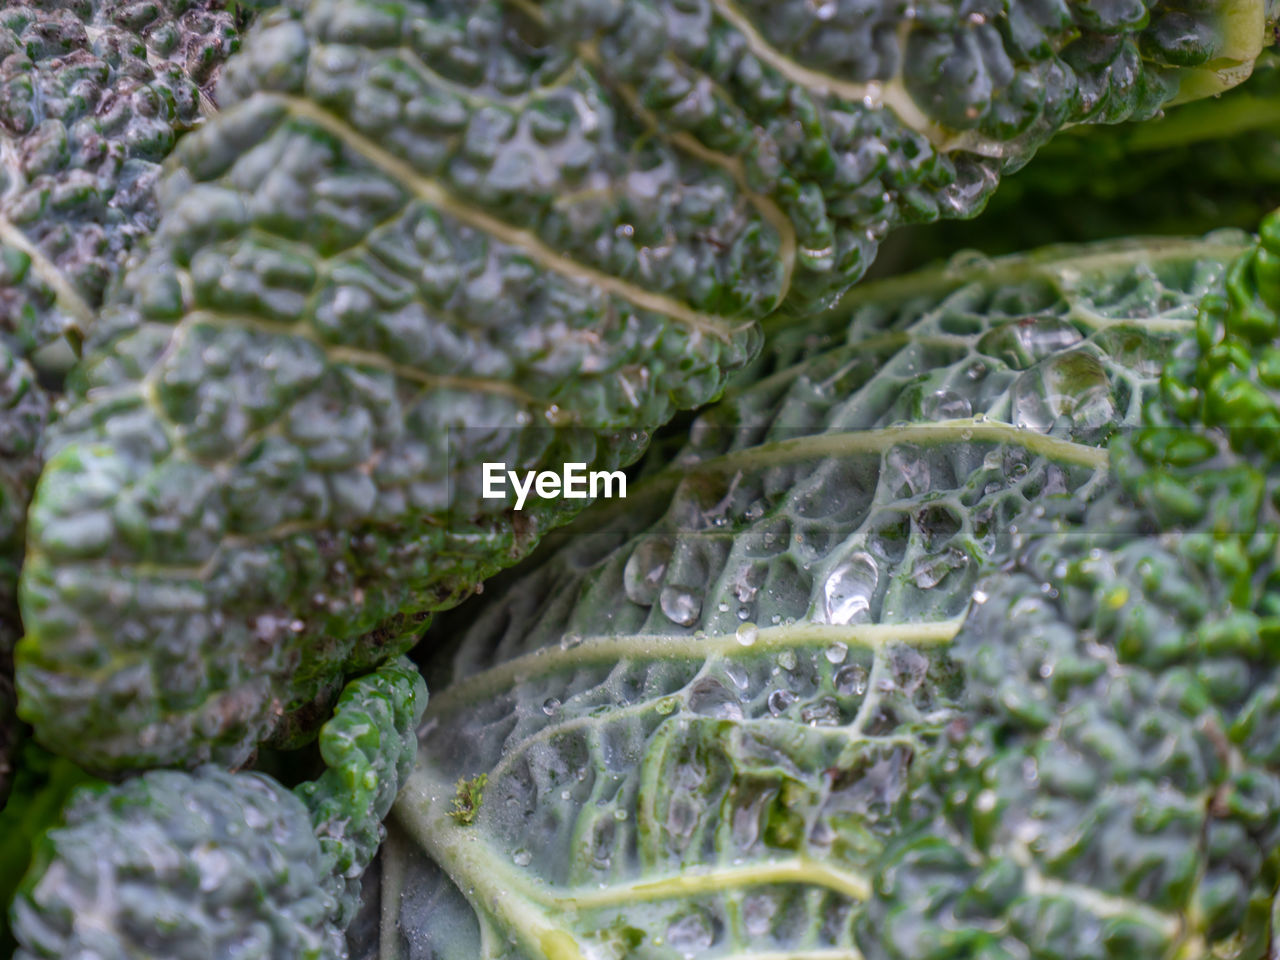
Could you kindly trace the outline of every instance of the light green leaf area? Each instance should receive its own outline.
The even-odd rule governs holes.
[[[487,587],[488,605],[440,620],[429,639],[453,648],[438,661],[416,768],[395,806],[383,855],[381,942],[353,947],[384,958],[752,958],[756,960],[858,960],[857,922],[873,884],[873,863],[913,814],[907,790],[913,765],[952,721],[960,679],[947,649],[973,599],[977,577],[1039,498],[1062,493],[1086,500],[1107,485],[1106,437],[1137,423],[1166,359],[1187,352],[1197,301],[1223,284],[1224,264],[1242,248],[1241,235],[1202,241],[1055,251],[1002,261],[968,263],[862,289],[847,300],[824,334],[777,328],[770,350],[727,398],[694,423],[686,449],[634,487],[628,499],[595,509],[561,532],[528,565]],[[460,795],[475,815],[455,815]]]

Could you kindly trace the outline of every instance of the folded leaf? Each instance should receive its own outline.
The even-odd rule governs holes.
[[[1046,243],[1083,242],[1135,234],[1182,236],[1225,227],[1253,229],[1262,212],[1280,206],[1280,59],[1272,51],[1260,58],[1250,79],[1219,97],[1173,107],[1158,119],[1108,126],[1075,126],[1047,144],[1027,166],[1005,179],[979,218],[909,229],[895,235],[877,263],[878,270],[893,263],[905,270],[961,249],[977,249],[989,255],[1008,254]]]
[[[395,956],[453,958],[857,958],[864,947],[858,932],[879,862],[914,818],[915,768],[943,740],[962,703],[965,683],[950,650],[987,563],[1008,551],[1038,502],[1063,495],[1086,503],[1110,488],[1107,438],[1139,423],[1168,358],[1193,353],[1197,304],[1224,288],[1226,262],[1241,249],[1238,236],[1152,246],[1118,245],[967,264],[861,288],[815,331],[801,324],[778,328],[747,383],[695,421],[685,450],[637,485],[625,503],[597,508],[557,535],[526,566],[491,583],[479,608],[443,618],[427,639],[452,648],[438,663],[417,766],[395,806],[382,858],[382,904],[397,904],[381,934]]]
[[[228,773],[208,765],[194,772],[152,771],[118,785],[77,789],[65,806],[65,821],[42,838],[13,904],[13,931],[19,943],[18,960],[94,955],[109,960],[249,956],[333,960],[347,956],[342,932],[352,919],[361,878],[381,839],[381,823],[412,764],[417,747],[414,731],[426,704],[426,689],[415,667],[399,660],[348,684],[319,738],[326,767],[319,777],[291,791],[266,775],[253,772]]]
[[[212,108],[212,85],[224,60],[238,44],[232,16],[207,0],[164,0],[139,3],[122,0],[48,0],[32,4],[9,2],[0,9],[0,139],[4,145],[0,174],[0,674],[11,675],[11,649],[20,633],[16,592],[26,513],[40,468],[39,446],[65,374],[127,254],[157,221],[154,188],[161,162],[181,134],[197,125]]]

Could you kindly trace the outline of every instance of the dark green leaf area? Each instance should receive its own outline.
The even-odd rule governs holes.
[[[54,960],[88,953],[111,960],[131,960],[141,956],[198,958],[240,955],[307,960],[335,960],[348,956],[343,932],[355,914],[362,876],[383,835],[381,822],[413,764],[417,748],[416,728],[426,704],[426,689],[415,667],[401,659],[348,683],[319,737],[326,770],[292,792],[268,776],[253,772],[228,773],[208,764],[193,772],[151,771],[117,785],[78,789],[66,804],[61,823],[40,839],[31,865],[16,896],[12,912],[21,960]]]
[[[1261,370],[1277,347],[1273,312],[1280,300],[1270,274],[1276,219],[1265,221],[1258,246],[1233,262],[1222,294],[1205,297],[1197,324],[1198,356],[1177,358],[1162,371],[1160,398],[1144,412],[1145,426],[1111,440],[1112,490],[1093,505],[1050,503],[1022,530],[1002,571],[982,582],[953,652],[966,677],[963,721],[950,727],[944,749],[931,756],[915,802],[932,813],[887,857],[864,923],[883,934],[868,957],[918,960],[973,955],[1091,960],[1132,955],[1201,956],[1226,950],[1243,957],[1261,956],[1268,946],[1280,834],[1280,753],[1276,743],[1280,690],[1276,680],[1280,623],[1275,598],[1280,521],[1274,465],[1275,409]]]

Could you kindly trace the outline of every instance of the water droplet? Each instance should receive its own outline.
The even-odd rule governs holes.
[[[950,390],[942,389],[928,394],[921,399],[921,414],[923,418],[933,421],[966,418],[972,416],[972,406],[969,400],[960,394]]]
[[[675,697],[665,697],[656,702],[654,708],[657,713],[664,716],[672,713],[676,708],[677,702]]]
[[[875,591],[879,572],[877,563],[869,553],[859,551],[834,569],[827,578],[824,585],[824,610],[826,622],[840,625],[870,621],[871,599]]]
[[[751,564],[745,564],[740,566],[733,580],[732,587],[735,595],[741,604],[750,604],[755,598],[763,581],[765,570],[762,566]]]
[[[886,468],[891,472],[887,479],[892,489],[896,492],[899,484],[904,485],[912,496],[918,496],[929,491],[931,483],[931,471],[929,463],[922,450],[918,446],[910,444],[900,444],[893,447],[885,457]]]
[[[637,546],[628,559],[623,572],[624,591],[630,601],[645,606],[651,605],[657,599],[661,582],[670,559],[673,547],[669,539],[663,538],[646,538]]]
[[[1029,316],[998,326],[987,333],[978,341],[977,348],[980,353],[1002,360],[1014,370],[1026,370],[1040,360],[1065,351],[1082,339],[1082,335],[1070,321],[1058,316]]]
[[[561,701],[553,696],[545,700],[542,705],[542,712],[548,716],[554,716],[559,710],[561,706]]]
[[[744,716],[738,697],[715,678],[707,677],[694,684],[689,695],[689,708],[694,712],[702,715],[734,720],[742,720]]]
[[[738,627],[735,635],[738,643],[744,647],[748,647],[754,644],[758,636],[759,632],[757,626],[753,623],[747,622],[742,624]]]
[[[742,914],[744,927],[749,935],[755,937],[762,937],[769,933],[772,926],[772,921],[777,911],[778,904],[772,895],[766,893],[750,894],[744,898],[742,905]]]
[[[830,726],[840,724],[840,712],[836,701],[830,697],[823,697],[818,701],[803,708],[801,712],[801,720],[811,726]]]
[[[834,681],[837,692],[845,696],[855,695],[860,696],[866,693],[868,673],[866,669],[858,664],[851,664],[841,668],[835,675]]]
[[[911,574],[914,584],[921,589],[932,589],[952,572],[968,565],[969,559],[968,555],[953,546],[941,554],[917,559]]]
[[[797,659],[793,651],[789,650],[785,650],[778,655],[778,662],[781,667],[789,671],[795,671],[797,664]]]
[[[514,852],[512,859],[517,866],[524,867],[529,865],[532,860],[532,855],[530,851],[522,848]]]
[[[627,820],[627,814],[625,810],[619,808],[614,810],[613,815],[613,820],[620,822]]]
[[[789,706],[796,702],[797,697],[792,691],[785,689],[778,689],[771,692],[767,699],[767,706],[771,714],[776,717],[785,712]]]
[[[682,952],[685,956],[694,957],[711,946],[714,940],[713,930],[707,917],[700,912],[695,912],[684,916],[668,925],[666,932],[666,938],[669,945],[673,950]]]
[[[848,651],[848,645],[842,642],[835,642],[828,646],[824,652],[827,660],[833,665],[841,663],[846,659]]]
[[[688,589],[670,584],[662,588],[660,596],[660,606],[664,614],[671,620],[680,625],[689,626],[696,622],[701,612],[701,598]]]
[[[559,646],[563,650],[570,650],[575,648],[583,642],[582,634],[571,632],[562,636]]]
[[[750,684],[750,679],[748,673],[739,664],[727,664],[724,668],[725,673],[738,689],[746,691]]]

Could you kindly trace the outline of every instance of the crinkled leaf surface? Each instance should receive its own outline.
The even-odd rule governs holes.
[[[178,138],[212,110],[211,92],[216,73],[237,42],[232,17],[212,0],[161,0],[152,3],[117,0],[47,0],[37,3],[6,2],[0,8],[0,673],[9,673],[11,649],[19,634],[16,591],[27,509],[40,469],[38,450],[60,383],[126,254],[156,223],[154,187],[160,164]]]
[[[180,135],[213,111],[211,93],[219,68],[237,44],[233,17],[211,0],[157,0],[148,4],[118,0],[47,0],[41,3],[6,3],[0,15],[0,123],[6,146],[0,169],[0,333],[23,354],[37,353],[37,365],[57,369],[58,356],[52,345],[69,333],[84,336],[125,253],[156,224],[154,188],[160,164]]]
[[[418,765],[392,812],[393,830],[382,854],[382,958],[728,958],[852,960],[861,956],[857,930],[878,859],[910,819],[909,772],[954,718],[961,678],[948,651],[985,563],[1011,543],[1014,525],[1040,499],[1058,493],[1085,500],[1107,485],[1106,439],[1117,427],[1137,424],[1166,360],[1189,350],[1197,302],[1223,285],[1224,263],[1241,249],[1239,235],[1192,242],[1050,251],[1037,257],[970,263],[860,289],[815,333],[809,324],[778,329],[748,382],[698,420],[675,464],[638,484],[625,503],[598,508],[562,533],[525,567],[493,583],[482,607],[437,623],[436,641],[450,644],[421,733]]]
[[[1111,126],[1076,126],[1048,143],[1025,168],[1006,178],[978,218],[917,227],[895,234],[877,261],[877,270],[895,264],[900,271],[967,247],[995,255],[1017,252],[1047,243],[1084,242],[1131,235],[1137,229],[1146,234],[1189,235],[1225,227],[1253,229],[1261,212],[1280,206],[1280,58],[1272,51],[1260,58],[1248,80],[1220,97],[1176,106],[1157,119]]]
[[[1276,680],[1280,522],[1277,509],[1280,409],[1274,373],[1280,341],[1280,217],[1264,222],[1258,247],[1231,265],[1225,296],[1206,297],[1197,325],[1198,356],[1175,358],[1162,373],[1160,397],[1144,411],[1144,426],[1111,441],[1114,490],[1093,504],[1059,500],[1021,530],[1001,571],[979,586],[983,597],[952,646],[967,681],[962,720],[921,764],[912,825],[887,854],[860,929],[868,960],[940,960],[955,957],[1091,960],[1102,957],[1267,958],[1276,952],[1275,903],[1280,864],[1280,689]]]
[[[121,960],[247,956],[288,960],[338,960],[346,955],[343,932],[355,912],[361,875],[376,851],[386,812],[412,765],[417,746],[414,732],[426,703],[424,680],[411,663],[398,659],[348,684],[319,736],[325,771],[291,791],[269,776],[255,772],[228,773],[209,764],[193,772],[151,771],[117,785],[78,788],[66,804],[62,822],[39,839],[29,870],[23,862],[8,866],[27,873],[13,901],[12,914],[19,960],[59,960],[75,956]],[[47,826],[28,814],[32,827]]]
[[[219,89],[228,109],[180,146],[159,232],[98,327],[33,512],[19,668],[23,710],[45,740],[100,768],[242,759],[266,735],[287,741],[341,676],[402,648],[425,614],[457,602],[580,504],[543,499],[516,515],[507,499],[479,497],[483,461],[530,469],[577,461],[611,469],[635,459],[654,426],[717,395],[728,373],[752,355],[762,315],[821,309],[860,276],[884,232],[899,223],[976,211],[1004,166],[1017,164],[1062,124],[1148,116],[1173,97],[1195,97],[1244,77],[1262,45],[1267,12],[1259,0],[1181,12],[1161,4],[886,5],[685,3],[311,0],[263,17]]]

